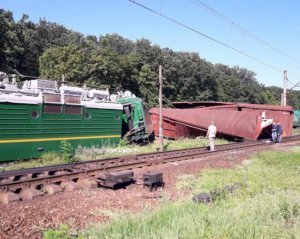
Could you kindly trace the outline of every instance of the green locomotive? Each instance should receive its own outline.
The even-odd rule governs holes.
[[[141,99],[136,97],[129,91],[124,91],[124,97],[117,100],[117,104],[118,103],[122,104],[124,109],[123,114],[122,134],[122,138],[129,143],[145,144],[154,140],[154,132],[152,122],[149,114],[147,108]]]
[[[25,81],[22,88],[18,88],[14,75],[9,76],[0,72],[0,103],[0,162],[40,157],[42,153],[50,151],[59,151],[62,141],[68,141],[75,150],[78,146],[89,147],[94,146],[99,147],[117,145],[123,137],[127,143],[136,143],[143,144],[153,140],[154,136],[152,124],[148,111],[142,100],[136,97],[130,91],[120,92],[110,95],[108,89],[104,90],[98,90],[94,89],[88,90],[79,87],[63,86],[59,87],[56,81],[51,80],[37,79]]]
[[[2,73],[3,80],[0,85],[0,162],[13,160],[39,157],[43,152],[50,151],[58,151],[62,141],[69,141],[74,148],[80,145],[83,146],[99,146],[117,144],[120,142],[121,137],[123,105],[110,102],[108,90],[85,90],[78,87],[62,86],[58,89],[56,81],[39,79],[26,81],[22,88],[18,88],[15,79],[11,79]]]

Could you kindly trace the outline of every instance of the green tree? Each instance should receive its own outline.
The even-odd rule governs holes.
[[[126,55],[130,54],[133,50],[134,46],[134,43],[128,39],[125,38],[117,34],[112,34],[110,35],[108,34],[104,36],[100,36],[99,43],[100,48],[111,51],[116,53],[119,55]]]
[[[22,53],[23,49],[20,45],[19,39],[16,33],[15,23],[14,21],[12,12],[3,10],[4,9],[0,9],[0,71],[2,71],[10,73],[14,72],[17,67],[18,63],[18,58]]]
[[[80,85],[84,83],[89,73],[89,66],[88,62],[90,61],[90,57],[89,53],[86,48],[82,48],[76,45],[70,45],[66,47],[61,47],[51,48],[45,51],[45,52],[40,58],[40,70],[41,76],[51,79],[60,80],[63,74],[64,74],[66,80],[71,81],[71,84]]]
[[[157,73],[153,72],[148,64],[144,64],[146,65],[143,65],[139,73],[139,85],[143,87],[140,87],[140,94],[144,101],[148,103],[149,107],[153,107],[157,105],[158,103],[158,86],[157,81],[158,83],[158,77]]]
[[[59,24],[40,19],[38,23],[34,23],[29,20],[29,16],[23,15],[19,21],[15,22],[11,12],[0,9],[0,70],[10,73],[17,72],[27,75],[32,75],[59,80],[63,73],[70,84],[81,86],[85,83],[96,88],[108,87],[112,90],[130,90],[139,97],[143,99],[151,106],[156,106],[157,100],[158,66],[162,64],[164,81],[163,92],[163,101],[165,106],[172,106],[172,101],[190,101],[215,100],[263,104],[280,104],[281,88],[277,87],[266,87],[258,83],[255,72],[237,66],[231,67],[221,64],[213,64],[200,57],[198,53],[190,52],[176,52],[168,48],[162,48],[143,38],[135,41],[130,40],[117,34],[107,34],[98,38],[92,35],[86,36],[78,32],[70,30]],[[293,90],[288,93],[288,104],[300,109],[300,92]]]

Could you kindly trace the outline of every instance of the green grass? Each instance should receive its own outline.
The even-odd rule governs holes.
[[[219,202],[209,206],[195,204],[190,201],[164,204],[161,209],[154,212],[141,213],[139,216],[131,216],[126,219],[114,221],[110,224],[95,226],[82,234],[83,237],[92,239],[93,238],[128,238],[137,239],[141,238],[154,239],[163,238],[161,239],[189,238],[250,238],[299,238],[300,234],[299,229],[299,207],[300,199],[298,194],[290,192],[286,195],[286,192],[278,192],[276,195],[265,192],[253,197],[249,197],[243,200],[232,199],[228,202]]]
[[[44,153],[41,158],[37,159],[25,160],[24,161],[22,160],[17,162],[9,163],[4,167],[0,170],[1,171],[5,171],[21,169],[26,168],[39,167],[43,166],[50,165],[62,164],[64,161],[60,155],[58,153],[54,152],[46,152],[48,153]]]
[[[100,159],[123,156],[128,155],[133,155],[146,153],[157,152],[159,148],[159,142],[155,140],[155,142],[144,146],[134,145],[118,146],[95,147],[88,148],[82,147],[77,148],[73,159],[76,161],[82,161]],[[65,145],[61,145],[64,150],[59,150],[63,152],[50,152],[43,154],[40,159],[35,159],[22,161],[11,163],[1,169],[6,171],[10,170],[26,168],[43,166],[66,163],[70,161],[69,156],[70,156],[69,149]],[[208,146],[208,140],[203,138],[199,139],[180,139],[175,141],[169,140],[164,140],[165,150],[170,150]],[[215,144],[223,144],[228,143],[226,140],[217,139]]]
[[[300,134],[300,127],[295,127],[297,128],[293,128],[292,133],[292,135]]]
[[[154,141],[156,142],[143,146],[135,145],[131,145],[112,147],[104,147],[100,148],[96,147],[86,148],[79,147],[76,152],[76,159],[81,161],[86,160],[106,158],[111,157],[115,157],[127,155],[140,154],[155,152],[159,151],[160,146],[158,141]],[[172,150],[189,148],[198,147],[203,147],[208,145],[208,140],[203,138],[198,139],[190,139],[168,140],[164,140],[164,151]],[[221,139],[217,139],[215,144],[225,144],[229,142]]]
[[[258,155],[233,169],[210,169],[193,176],[186,176],[181,178],[177,185],[179,190],[186,190],[190,196],[171,204],[165,197],[161,202],[160,207],[154,211],[147,211],[136,214],[114,219],[109,223],[92,226],[80,234],[86,238],[129,238],[133,239],[143,238],[147,239],[206,238],[300,238],[300,148],[293,148],[290,153],[282,152],[266,152]],[[196,204],[191,199],[194,194],[223,188],[234,183],[240,183],[245,185],[232,194],[228,193],[209,204]]]
[[[180,188],[192,188],[193,193],[200,190],[205,191],[209,191],[216,188],[220,188],[235,183],[247,184],[247,193],[259,193],[265,190],[279,189],[283,190],[288,189],[300,189],[300,180],[295,180],[300,178],[300,151],[295,147],[290,153],[282,152],[277,152],[275,151],[262,153],[252,158],[252,160],[247,160],[243,162],[243,164],[238,166],[234,169],[212,170],[207,170],[202,172],[193,179],[188,179],[190,185],[187,187],[182,187],[180,184],[186,184],[185,180],[182,180],[179,184]]]

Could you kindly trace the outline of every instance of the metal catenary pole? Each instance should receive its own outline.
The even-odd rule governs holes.
[[[286,106],[287,102],[286,98],[288,85],[287,70],[284,70],[283,86],[282,102],[282,105],[285,106]]]

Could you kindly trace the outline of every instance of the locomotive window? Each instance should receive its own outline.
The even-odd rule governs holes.
[[[65,114],[73,114],[77,115],[82,113],[82,108],[78,106],[65,106]]]
[[[119,120],[120,119],[120,115],[118,114],[116,114],[115,117],[116,120]]]
[[[85,112],[84,117],[86,119],[91,119],[91,113],[87,112]]]
[[[33,119],[37,119],[39,116],[39,115],[38,111],[34,110],[33,109],[30,113],[31,118]]]
[[[62,110],[60,109],[62,108],[61,105],[44,105],[44,111],[42,112],[49,114],[61,114]]]

